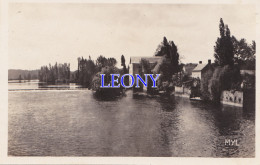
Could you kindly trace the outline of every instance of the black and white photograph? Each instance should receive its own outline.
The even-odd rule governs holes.
[[[256,158],[256,35],[257,28],[256,24],[256,4],[184,4],[162,3],[102,3],[10,2],[8,6],[8,90],[8,117],[6,154],[8,158],[45,157],[142,157],[199,158]]]

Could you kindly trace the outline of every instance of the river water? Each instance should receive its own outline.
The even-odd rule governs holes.
[[[115,100],[107,101],[96,99],[91,91],[86,89],[80,90],[75,89],[71,90],[56,90],[55,88],[51,90],[37,90],[37,82],[29,83],[9,83],[9,93],[8,156],[124,156],[197,157],[255,157],[255,112],[234,107],[228,106],[218,106],[190,100],[185,98],[170,96],[157,96],[151,97],[140,95],[134,95],[131,90],[127,91],[125,96]],[[224,144],[230,140],[237,141],[236,145]],[[30,90],[30,86],[35,90]]]

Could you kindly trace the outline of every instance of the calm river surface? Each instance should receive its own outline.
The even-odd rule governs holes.
[[[34,89],[38,89],[37,84],[33,83],[9,83],[9,101],[8,154],[11,156],[161,156],[196,157],[200,156],[205,157],[254,157],[255,153],[255,118],[254,111],[242,111],[244,109],[227,106],[215,106],[201,102],[191,101],[189,99],[171,96],[160,96],[156,97],[138,96],[133,95],[132,91],[127,91],[125,96],[113,101],[104,101],[96,99],[90,90],[29,90],[30,86]],[[238,146],[225,145],[225,140],[237,140]],[[15,89],[28,89],[26,90],[13,90]]]

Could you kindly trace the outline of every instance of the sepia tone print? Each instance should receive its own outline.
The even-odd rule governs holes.
[[[250,158],[255,157],[255,72],[256,68],[255,5],[188,5],[166,4],[117,4],[29,3],[10,3],[9,8],[9,35],[8,106],[8,157],[25,156],[54,156],[143,157],[231,157]],[[157,79],[152,79],[152,75],[159,75]],[[131,75],[135,78],[134,82]]]

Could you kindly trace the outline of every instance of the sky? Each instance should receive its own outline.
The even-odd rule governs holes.
[[[224,23],[228,25],[232,35],[238,39],[245,38],[249,44],[256,39],[256,15],[255,6],[251,5],[188,5],[166,4],[105,4],[39,3],[9,3],[9,32],[8,65],[9,69],[39,69],[41,66],[56,63],[70,63],[72,71],[77,69],[77,58],[80,57],[88,58],[90,56],[93,61],[100,55],[117,58],[119,68],[122,53],[125,57],[127,66],[131,56],[145,56],[149,57],[153,56],[157,47],[162,41],[164,36],[176,44],[183,63],[197,63],[202,60],[205,64],[209,59],[214,60],[214,46],[216,41],[219,36],[219,20],[223,17]]]

